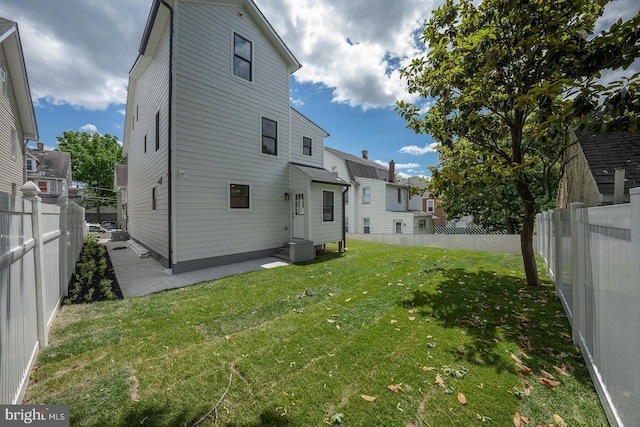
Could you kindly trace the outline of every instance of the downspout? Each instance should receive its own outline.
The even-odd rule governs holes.
[[[347,251],[346,242],[346,232],[345,228],[346,214],[346,193],[347,193],[349,189],[348,185],[347,187],[345,187],[342,193],[342,223],[343,245],[343,251]]]
[[[173,179],[172,170],[172,123],[173,67],[173,44],[174,22],[174,10],[165,0],[161,0],[161,3],[170,11],[170,29],[169,64],[168,100],[168,135],[167,139],[168,143],[167,151],[168,175],[168,262],[169,268],[173,269],[172,252],[173,247],[172,224],[172,215],[173,211],[172,202],[172,183]]]

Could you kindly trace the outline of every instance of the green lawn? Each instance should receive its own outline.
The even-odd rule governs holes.
[[[246,274],[139,298],[61,308],[50,334],[50,346],[41,352],[24,403],[70,404],[72,426],[186,426],[197,425],[244,426],[466,426],[561,425],[607,426],[608,424],[579,351],[571,342],[569,325],[547,276],[539,289],[526,286],[519,256],[514,255],[408,247],[349,241],[347,253],[322,256],[313,262]]]

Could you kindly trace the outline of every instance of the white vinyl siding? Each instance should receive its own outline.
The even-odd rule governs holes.
[[[15,91],[11,83],[11,78],[7,61],[3,47],[0,44],[0,65],[5,71],[6,80],[4,85],[5,95],[0,97],[0,162],[1,166],[0,179],[0,191],[8,193],[11,193],[13,188],[20,189],[24,183],[25,179],[25,162],[23,146],[22,147],[23,134]]]
[[[230,5],[193,2],[181,2],[175,16],[175,89],[174,166],[176,171],[184,171],[183,177],[177,174],[174,182],[175,246],[174,263],[281,247],[289,238],[290,201],[284,201],[284,193],[289,191],[288,155],[289,151],[289,71],[286,63],[247,13],[239,14],[243,9]],[[235,32],[253,42],[253,80],[250,84],[232,74],[232,39]],[[238,183],[251,182],[251,210],[228,209],[228,182]],[[261,116],[278,123],[278,156],[266,156],[261,153]]]
[[[342,239],[343,228],[342,219],[342,204],[341,193],[344,187],[338,186],[329,186],[318,183],[311,183],[311,202],[305,212],[307,215],[311,215],[310,224],[311,222],[311,234],[309,239],[313,241],[315,245],[319,245],[338,241]],[[333,200],[334,204],[333,215],[333,221],[325,221],[323,216],[324,196],[325,192],[333,193]]]
[[[136,124],[130,135],[128,158],[129,183],[128,188],[128,230],[132,237],[162,256],[168,259],[168,220],[169,216],[168,196],[169,192],[167,175],[168,171],[167,161],[168,133],[168,92],[169,70],[169,32],[166,26],[155,56],[138,78],[135,88],[133,105],[137,105],[137,111],[129,111],[128,114]],[[159,128],[157,133],[159,138],[159,149],[155,150],[156,126],[156,116],[159,112]],[[155,188],[156,210],[152,209],[153,188]]]
[[[395,185],[387,183],[385,191],[386,195],[386,210],[389,211],[400,212],[407,211],[406,187],[402,187]],[[399,192],[401,196],[398,202],[398,196]]]
[[[327,134],[316,125],[304,116],[295,110],[291,108],[291,149],[290,153],[292,162],[304,164],[319,167],[323,167],[323,152],[324,138]],[[310,138],[312,143],[312,156],[303,154],[303,137]]]

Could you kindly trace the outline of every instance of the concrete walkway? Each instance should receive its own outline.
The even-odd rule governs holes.
[[[125,298],[145,295],[169,289],[178,288],[194,284],[248,272],[288,265],[289,264],[277,258],[271,257],[177,274],[172,274],[171,269],[166,269],[158,262],[144,254],[133,241],[116,241],[101,239],[100,242],[106,245],[118,282]]]

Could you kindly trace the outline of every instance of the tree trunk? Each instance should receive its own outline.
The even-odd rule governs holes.
[[[536,210],[535,198],[531,192],[525,178],[522,177],[516,181],[516,187],[522,201],[524,213],[522,227],[520,231],[521,251],[527,284],[537,286],[541,285],[536,265],[535,252],[533,248],[533,239]]]
[[[520,235],[522,257],[527,283],[530,285],[537,286],[541,285],[536,264],[535,253],[533,246],[533,234],[535,217],[530,215],[525,215],[523,220],[522,229]]]

